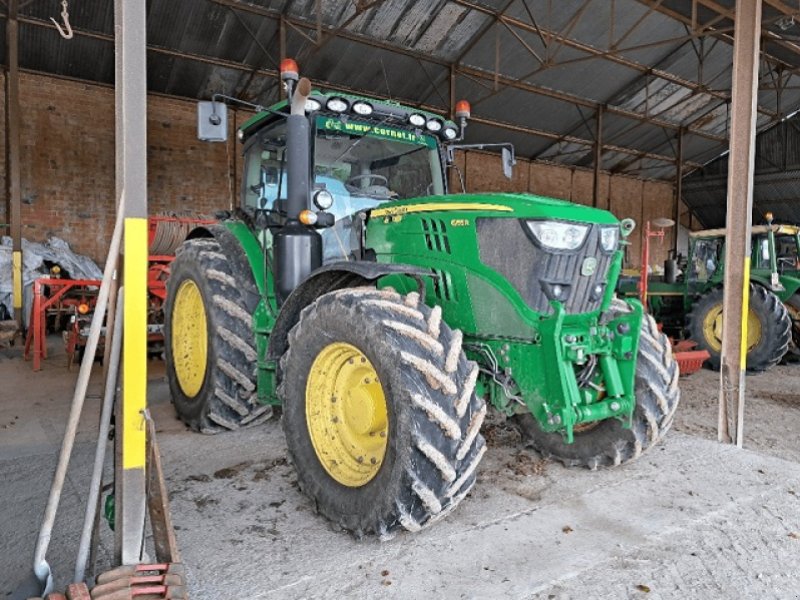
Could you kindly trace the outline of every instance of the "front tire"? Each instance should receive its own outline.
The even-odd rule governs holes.
[[[263,422],[271,416],[271,406],[257,404],[256,381],[257,357],[250,309],[246,304],[241,290],[255,289],[252,274],[236,271],[231,260],[223,254],[218,242],[211,237],[184,241],[172,263],[165,305],[165,355],[170,392],[179,418],[193,429],[205,433],[215,433]]]
[[[746,366],[748,372],[760,372],[768,369],[779,363],[788,350],[792,332],[792,321],[786,308],[777,296],[762,286],[751,284],[747,330],[748,344]],[[717,287],[697,299],[687,318],[687,327],[690,338],[698,343],[698,350],[707,350],[711,356],[706,363],[714,370],[719,370],[721,365],[723,288]]]
[[[524,440],[544,457],[558,460],[568,467],[578,466],[593,469],[616,466],[632,461],[659,442],[670,428],[680,399],[678,384],[679,372],[668,338],[659,331],[655,320],[648,314],[644,314],[640,334],[635,377],[635,406],[630,429],[624,428],[621,421],[615,418],[606,419],[587,429],[575,432],[573,444],[566,443],[561,433],[549,433],[542,430],[534,417],[529,412],[516,417]],[[612,309],[618,312],[631,312],[628,304],[615,299]]]
[[[283,426],[291,459],[295,466],[301,489],[313,499],[319,512],[358,537],[371,533],[386,538],[401,530],[417,531],[450,513],[475,484],[476,468],[487,448],[479,431],[487,410],[484,402],[473,394],[479,368],[462,354],[460,331],[452,331],[441,319],[441,307],[427,308],[415,292],[404,297],[391,291],[362,287],[329,292],[305,309],[289,336],[289,348],[280,361],[283,377],[277,392],[283,401]]]

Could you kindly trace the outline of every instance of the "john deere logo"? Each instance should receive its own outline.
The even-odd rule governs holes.
[[[593,257],[587,257],[582,264],[581,271],[581,275],[586,276],[590,276],[594,274],[596,270],[597,266],[597,259]]]

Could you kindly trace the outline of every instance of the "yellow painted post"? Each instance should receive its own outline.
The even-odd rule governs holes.
[[[126,218],[124,243],[125,271],[124,277],[126,294],[123,321],[124,334],[123,345],[124,358],[123,365],[124,396],[123,417],[125,434],[123,440],[123,470],[144,469],[145,463],[145,422],[147,371],[147,254],[148,244],[147,219],[139,218]]]
[[[22,255],[21,251],[13,251],[12,256],[12,279],[13,283],[12,286],[13,306],[16,319],[21,322],[22,318],[21,310],[23,305],[22,298]]]

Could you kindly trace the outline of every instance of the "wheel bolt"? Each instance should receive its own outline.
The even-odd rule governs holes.
[[[618,402],[614,401],[612,403],[611,401],[610,408],[611,410],[616,412],[617,411],[620,409],[620,405]]]
[[[331,398],[331,402],[334,403],[336,403],[337,399],[335,396],[332,396]]]
[[[348,364],[354,364],[354,360],[355,359],[351,358],[348,360]]]
[[[619,323],[617,327],[617,331],[621,334],[625,334],[629,332],[630,331],[630,327],[628,323],[622,322],[624,323]]]
[[[358,463],[363,463],[364,459],[364,457],[362,456],[360,456],[356,459]]]
[[[380,437],[384,438],[386,437],[386,433],[385,431],[381,431],[379,435],[380,435]]]
[[[377,463],[377,459],[375,457],[371,457],[370,461],[373,465]]]
[[[366,358],[365,357],[361,357],[360,360],[361,363],[365,363],[366,362]]]
[[[336,416],[332,417],[331,421],[335,424],[336,423],[338,423],[338,418],[339,417]]]
[[[369,378],[365,378],[363,382],[364,385],[366,385],[370,383],[370,379]]]

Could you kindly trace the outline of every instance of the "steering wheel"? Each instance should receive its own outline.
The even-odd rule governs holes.
[[[369,173],[371,174],[364,174],[352,176],[346,180],[345,184],[352,187],[360,187],[358,184],[363,181],[376,182],[371,185],[376,185],[386,187],[388,184],[388,178],[382,175]]]
[[[792,269],[796,268],[797,264],[797,260],[793,257],[788,257],[778,257],[776,262],[780,265],[785,265],[787,268]]]

